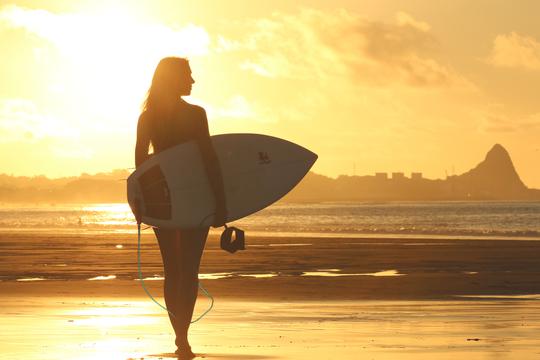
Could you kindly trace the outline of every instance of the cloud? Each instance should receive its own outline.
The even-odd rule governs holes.
[[[486,133],[514,133],[523,132],[530,133],[540,129],[540,112],[522,117],[515,118],[505,114],[505,109],[503,105],[499,104],[497,105],[491,105],[486,108],[484,112],[480,114],[481,121],[480,122],[480,130]]]
[[[511,122],[506,116],[498,114],[487,114],[484,118],[482,129],[484,132],[491,133],[509,133],[516,132],[518,129],[517,124]]]
[[[94,59],[100,54],[109,61],[113,59],[115,54],[126,54],[140,53],[141,55],[158,53],[165,54],[176,54],[180,56],[194,56],[207,54],[209,49],[210,37],[204,28],[191,24],[179,28],[175,28],[155,23],[144,23],[128,14],[121,12],[115,12],[99,14],[65,13],[59,14],[40,9],[30,9],[13,5],[9,5],[0,8],[0,24],[12,28],[21,28],[53,43],[65,54],[78,57],[89,56]]]
[[[24,99],[0,99],[0,138],[2,142],[32,142],[46,137],[63,138],[78,138],[80,132],[68,124],[51,115],[42,113],[32,101]]]
[[[245,97],[240,95],[232,96],[224,107],[218,107],[211,110],[216,117],[233,118],[241,119],[254,117],[255,113],[254,112],[251,104],[247,101]]]
[[[183,27],[146,22],[127,13],[119,12],[87,14],[83,13],[56,13],[44,10],[26,8],[12,5],[0,7],[0,29],[9,28],[24,31],[49,46],[40,46],[34,50],[37,60],[49,57],[55,60],[47,69],[49,76],[54,82],[53,86],[68,95],[77,94],[76,98],[65,100],[76,102],[83,113],[95,112],[102,108],[115,119],[127,118],[124,113],[127,108],[138,108],[143,96],[144,91],[148,88],[152,74],[159,60],[165,56],[181,56],[194,57],[208,54],[210,46],[210,37],[204,28],[193,24],[187,24]]]
[[[496,37],[493,42],[493,47],[489,56],[486,61],[494,66],[500,67],[521,68],[533,70],[540,70],[540,43],[534,37],[519,34],[515,32],[512,32],[508,34],[501,34]]]
[[[72,143],[68,144],[58,144],[51,146],[53,155],[56,157],[66,159],[66,158],[70,159],[85,160],[91,159],[95,154],[95,150],[84,146],[80,144]]]
[[[24,72],[16,72],[18,81],[28,88],[46,87],[48,91],[43,91],[40,95],[43,106],[52,106],[59,103],[64,104],[51,112],[60,113],[78,127],[96,132],[104,130],[123,133],[137,117],[144,94],[150,83],[151,76],[159,60],[165,56],[187,56],[191,58],[208,54],[210,50],[210,36],[204,28],[193,24],[174,26],[145,21],[127,12],[118,11],[95,13],[57,13],[40,9],[31,9],[14,5],[0,6],[0,32],[7,28],[16,30],[37,41],[29,41],[21,46],[33,47],[35,59],[33,71],[43,76],[26,78]],[[12,49],[7,46],[0,46],[0,52],[4,51],[9,54]]]
[[[267,125],[276,122],[281,115],[281,111],[274,109],[269,109],[258,101],[246,98],[245,96],[236,94],[228,98],[224,102],[212,103],[207,102],[194,98],[190,98],[191,102],[203,107],[206,111],[210,121],[217,120],[224,120],[220,126],[226,125],[228,130],[236,125],[245,125],[246,122],[251,124],[260,125]]]
[[[247,35],[242,38],[233,40],[220,38],[218,45],[219,51],[236,51],[244,54],[244,60],[240,65],[242,69],[270,78],[314,79],[322,81],[339,77],[347,77],[353,82],[371,85],[384,85],[399,83],[414,87],[465,85],[471,85],[450,67],[435,59],[438,45],[427,23],[416,20],[409,13],[397,12],[394,22],[390,23],[368,20],[354,13],[344,10],[326,12],[309,9],[296,14],[275,13],[270,17],[249,22],[246,26]]]
[[[527,131],[530,130],[540,130],[540,113],[536,113],[529,116],[525,118],[521,121],[520,126],[522,129]]]
[[[428,32],[431,28],[430,25],[424,22],[419,21],[413,18],[411,15],[404,12],[398,12],[396,15],[396,21],[398,25],[403,26],[411,26],[418,29],[419,30],[424,32]]]
[[[94,151],[89,148],[84,146],[81,142],[81,135],[80,130],[73,127],[67,122],[55,116],[44,113],[32,101],[25,99],[0,99],[0,145],[16,147],[18,153],[23,149],[29,152],[33,151],[37,153],[41,156],[46,153],[63,158],[82,158],[89,159],[92,155]]]

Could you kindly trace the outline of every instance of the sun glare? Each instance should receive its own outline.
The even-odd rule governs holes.
[[[78,110],[83,109],[86,116],[79,117],[82,126],[89,124],[81,118],[91,118],[93,128],[100,130],[100,123],[109,130],[122,129],[131,125],[148,86],[154,69],[159,59],[165,56],[201,56],[207,54],[210,40],[205,29],[193,24],[184,24],[180,26],[158,22],[140,15],[129,6],[117,6],[72,13],[55,13],[43,10],[33,10],[15,6],[11,6],[2,16],[14,27],[23,28],[53,45],[53,49],[44,47],[38,51],[40,58],[53,57],[48,51],[56,51],[62,63],[54,63],[51,72],[57,74],[55,80],[50,86],[51,93],[57,94],[71,104],[76,104]]]

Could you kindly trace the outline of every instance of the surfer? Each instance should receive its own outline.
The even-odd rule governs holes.
[[[135,154],[135,162],[137,167],[151,156],[149,152],[151,146],[154,154],[184,142],[196,140],[202,155],[217,205],[213,226],[218,227],[224,225],[227,216],[222,176],[216,153],[211,143],[206,114],[204,108],[188,103],[180,97],[190,95],[194,82],[188,60],[183,58],[167,57],[160,61],[154,73],[150,88],[138,121]],[[168,314],[176,336],[175,343],[177,347],[176,353],[183,358],[191,359],[195,357],[188,342],[188,332],[198,291],[198,277],[200,262],[208,234],[209,227],[188,229],[174,229],[154,228],[163,261],[164,271],[164,295],[167,308],[174,315]]]

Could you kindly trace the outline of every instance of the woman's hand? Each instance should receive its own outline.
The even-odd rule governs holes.
[[[226,208],[222,205],[218,205],[215,213],[214,220],[212,226],[216,228],[219,227],[223,226],[226,222],[227,218],[227,212]]]

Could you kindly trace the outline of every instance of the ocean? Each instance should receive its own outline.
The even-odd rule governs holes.
[[[337,236],[399,237],[490,238],[517,238],[540,239],[540,202],[468,202],[374,202],[352,203],[276,204],[248,217],[232,223],[250,233],[281,236],[303,236],[308,235],[332,237]],[[132,233],[136,231],[134,219],[127,204],[112,204],[27,206],[13,205],[0,207],[0,231],[67,232]]]
[[[215,236],[207,244],[205,251],[205,272],[200,274],[200,279],[217,279],[225,277],[340,276],[344,268],[349,267],[350,276],[400,276],[407,267],[399,262],[384,260],[389,264],[371,269],[364,269],[360,253],[374,244],[389,245],[387,250],[376,249],[376,252],[391,251],[389,258],[394,260],[407,253],[402,246],[449,246],[454,240],[481,240],[488,244],[490,240],[516,240],[516,249],[525,246],[534,246],[518,240],[540,240],[540,202],[368,202],[360,203],[276,204],[232,224],[246,231],[247,257],[244,263],[238,263],[240,257],[229,257],[221,250]],[[4,206],[0,208],[0,281],[97,280],[137,279],[137,227],[127,204],[32,206]],[[162,280],[162,265],[158,247],[151,229],[145,229],[142,239],[142,259],[144,275],[148,280]],[[272,257],[279,257],[282,270],[276,273],[276,264],[267,262]],[[339,261],[327,256],[328,252],[339,255]],[[298,265],[295,255],[303,258],[302,266]],[[221,233],[222,229],[210,229],[214,235]],[[508,247],[508,241],[500,241],[502,247]],[[294,258],[288,266],[285,260]],[[479,271],[467,268],[462,271]]]

